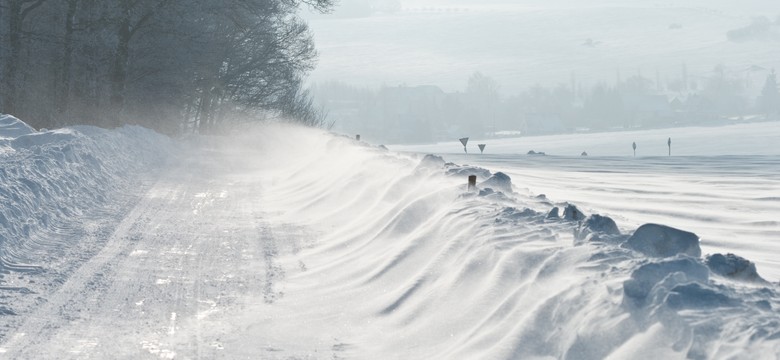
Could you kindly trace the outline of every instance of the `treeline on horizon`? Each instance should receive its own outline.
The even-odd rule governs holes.
[[[385,87],[377,89],[363,88],[336,81],[315,84],[312,89],[317,102],[328,109],[330,119],[336,122],[338,131],[360,134],[365,138],[384,143],[414,143],[449,140],[467,136],[479,138],[522,134],[529,135],[620,129],[664,127],[691,124],[713,124],[735,118],[760,117],[766,119],[780,119],[780,96],[775,70],[753,66],[740,74],[718,64],[708,76],[689,76],[684,65],[680,77],[665,82],[649,79],[639,74],[617,79],[613,85],[603,81],[591,86],[580,84],[573,76],[571,83],[548,87],[537,84],[518,94],[502,97],[498,81],[476,71],[467,81],[465,91],[445,92],[434,85]],[[761,88],[759,96],[747,95],[749,89],[755,90]]]
[[[167,133],[187,131],[211,132],[233,119],[277,116],[313,126],[322,126],[325,120],[324,112],[314,106],[309,92],[303,88],[304,77],[314,66],[316,53],[308,25],[296,15],[299,7],[307,6],[323,13],[331,10],[335,0],[0,0],[0,112],[15,115],[37,128],[51,128],[74,124],[88,124],[111,127],[129,123],[141,125]]]

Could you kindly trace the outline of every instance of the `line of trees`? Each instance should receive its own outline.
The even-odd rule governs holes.
[[[615,84],[599,83],[588,86],[577,82],[573,75],[571,84],[560,84],[554,87],[533,86],[518,94],[502,98],[498,82],[478,72],[470,76],[463,92],[445,92],[433,85],[386,87],[376,90],[360,88],[337,82],[320,83],[313,87],[318,101],[329,110],[331,118],[338,122],[339,131],[362,134],[365,138],[383,142],[427,142],[467,137],[528,135],[615,129],[647,128],[685,125],[726,123],[740,119],[780,119],[780,93],[775,71],[762,68],[748,69],[749,72],[732,72],[723,66],[717,66],[709,75],[689,79],[685,70],[682,77],[663,84],[659,78],[654,81],[638,74],[617,80]],[[758,88],[750,83],[753,76],[766,78],[757,97],[751,96]]]
[[[252,116],[270,112],[298,118],[311,125],[322,125],[325,116],[312,104],[309,93],[301,89],[304,76],[314,67],[316,53],[308,26],[296,15],[299,6],[308,6],[324,13],[333,8],[333,0],[0,0],[0,113],[12,113],[36,127],[55,127],[77,123],[84,123],[110,127],[126,123],[135,123],[169,133],[181,131],[212,131],[239,115]]]

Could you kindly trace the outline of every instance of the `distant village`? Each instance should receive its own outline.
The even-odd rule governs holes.
[[[775,70],[752,66],[736,76],[721,66],[715,67],[710,77],[690,79],[683,65],[680,78],[668,82],[654,81],[638,74],[622,79],[619,74],[613,84],[601,83],[586,88],[572,77],[571,83],[552,87],[534,86],[518,95],[502,96],[496,80],[476,72],[468,80],[465,91],[446,92],[434,85],[383,87],[377,90],[360,88],[337,82],[315,84],[312,89],[314,96],[326,112],[336,131],[352,134],[361,134],[365,140],[382,143],[424,143],[455,140],[461,137],[486,138],[528,136],[551,134],[687,126],[708,126],[740,122],[780,120],[780,95]],[[756,96],[747,95],[752,88]]]

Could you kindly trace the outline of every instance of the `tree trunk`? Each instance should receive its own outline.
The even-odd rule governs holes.
[[[9,26],[8,43],[9,55],[5,65],[5,91],[3,94],[3,112],[13,114],[16,112],[17,94],[18,90],[17,85],[18,65],[21,53],[22,41],[22,1],[15,0],[9,2],[8,22]]]
[[[110,79],[111,86],[110,103],[113,111],[121,111],[124,105],[127,74],[127,67],[129,56],[129,45],[132,35],[130,27],[130,12],[132,5],[130,1],[126,0],[121,1],[122,12],[120,21],[118,25],[117,40],[117,45],[115,50]]]
[[[3,111],[7,113],[12,114],[17,111],[19,90],[18,85],[18,65],[21,59],[22,45],[22,34],[24,20],[30,12],[42,5],[47,0],[8,0],[8,21],[9,27],[8,42],[9,56],[6,60],[5,77],[5,84],[3,84],[6,89],[3,95]]]
[[[56,109],[60,116],[64,116],[67,112],[69,108],[72,77],[71,68],[73,53],[74,20],[80,0],[68,0],[66,13],[64,34],[63,39],[63,59],[60,65],[60,77],[56,95]]]

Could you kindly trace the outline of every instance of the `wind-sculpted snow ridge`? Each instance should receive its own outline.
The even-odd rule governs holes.
[[[354,140],[309,138],[307,155],[300,157],[292,175],[280,175],[269,181],[265,200],[276,221],[306,226],[322,236],[292,260],[304,270],[288,273],[285,299],[275,305],[295,304],[296,295],[315,300],[299,310],[328,320],[327,331],[347,344],[345,356],[360,358],[438,359],[732,359],[772,359],[780,356],[780,301],[777,285],[761,280],[751,262],[734,254],[701,256],[698,237],[690,232],[650,223],[635,230],[619,229],[610,218],[586,212],[570,204],[558,203],[523,190],[523,180],[479,168],[452,164],[437,156],[406,155],[354,145]],[[479,175],[478,191],[467,192],[467,175]]]
[[[44,262],[51,264],[53,259],[68,261],[58,249],[75,245],[63,242],[75,241],[73,234],[88,231],[81,226],[85,216],[112,205],[111,199],[120,191],[137,182],[139,172],[152,166],[162,164],[171,153],[172,143],[168,138],[138,126],[126,126],[112,131],[88,126],[80,126],[37,132],[23,122],[9,115],[0,115],[0,183],[0,273],[0,282],[3,290],[20,290],[16,284],[10,285],[7,277],[15,278],[14,272],[25,272],[45,270],[38,265]]]

